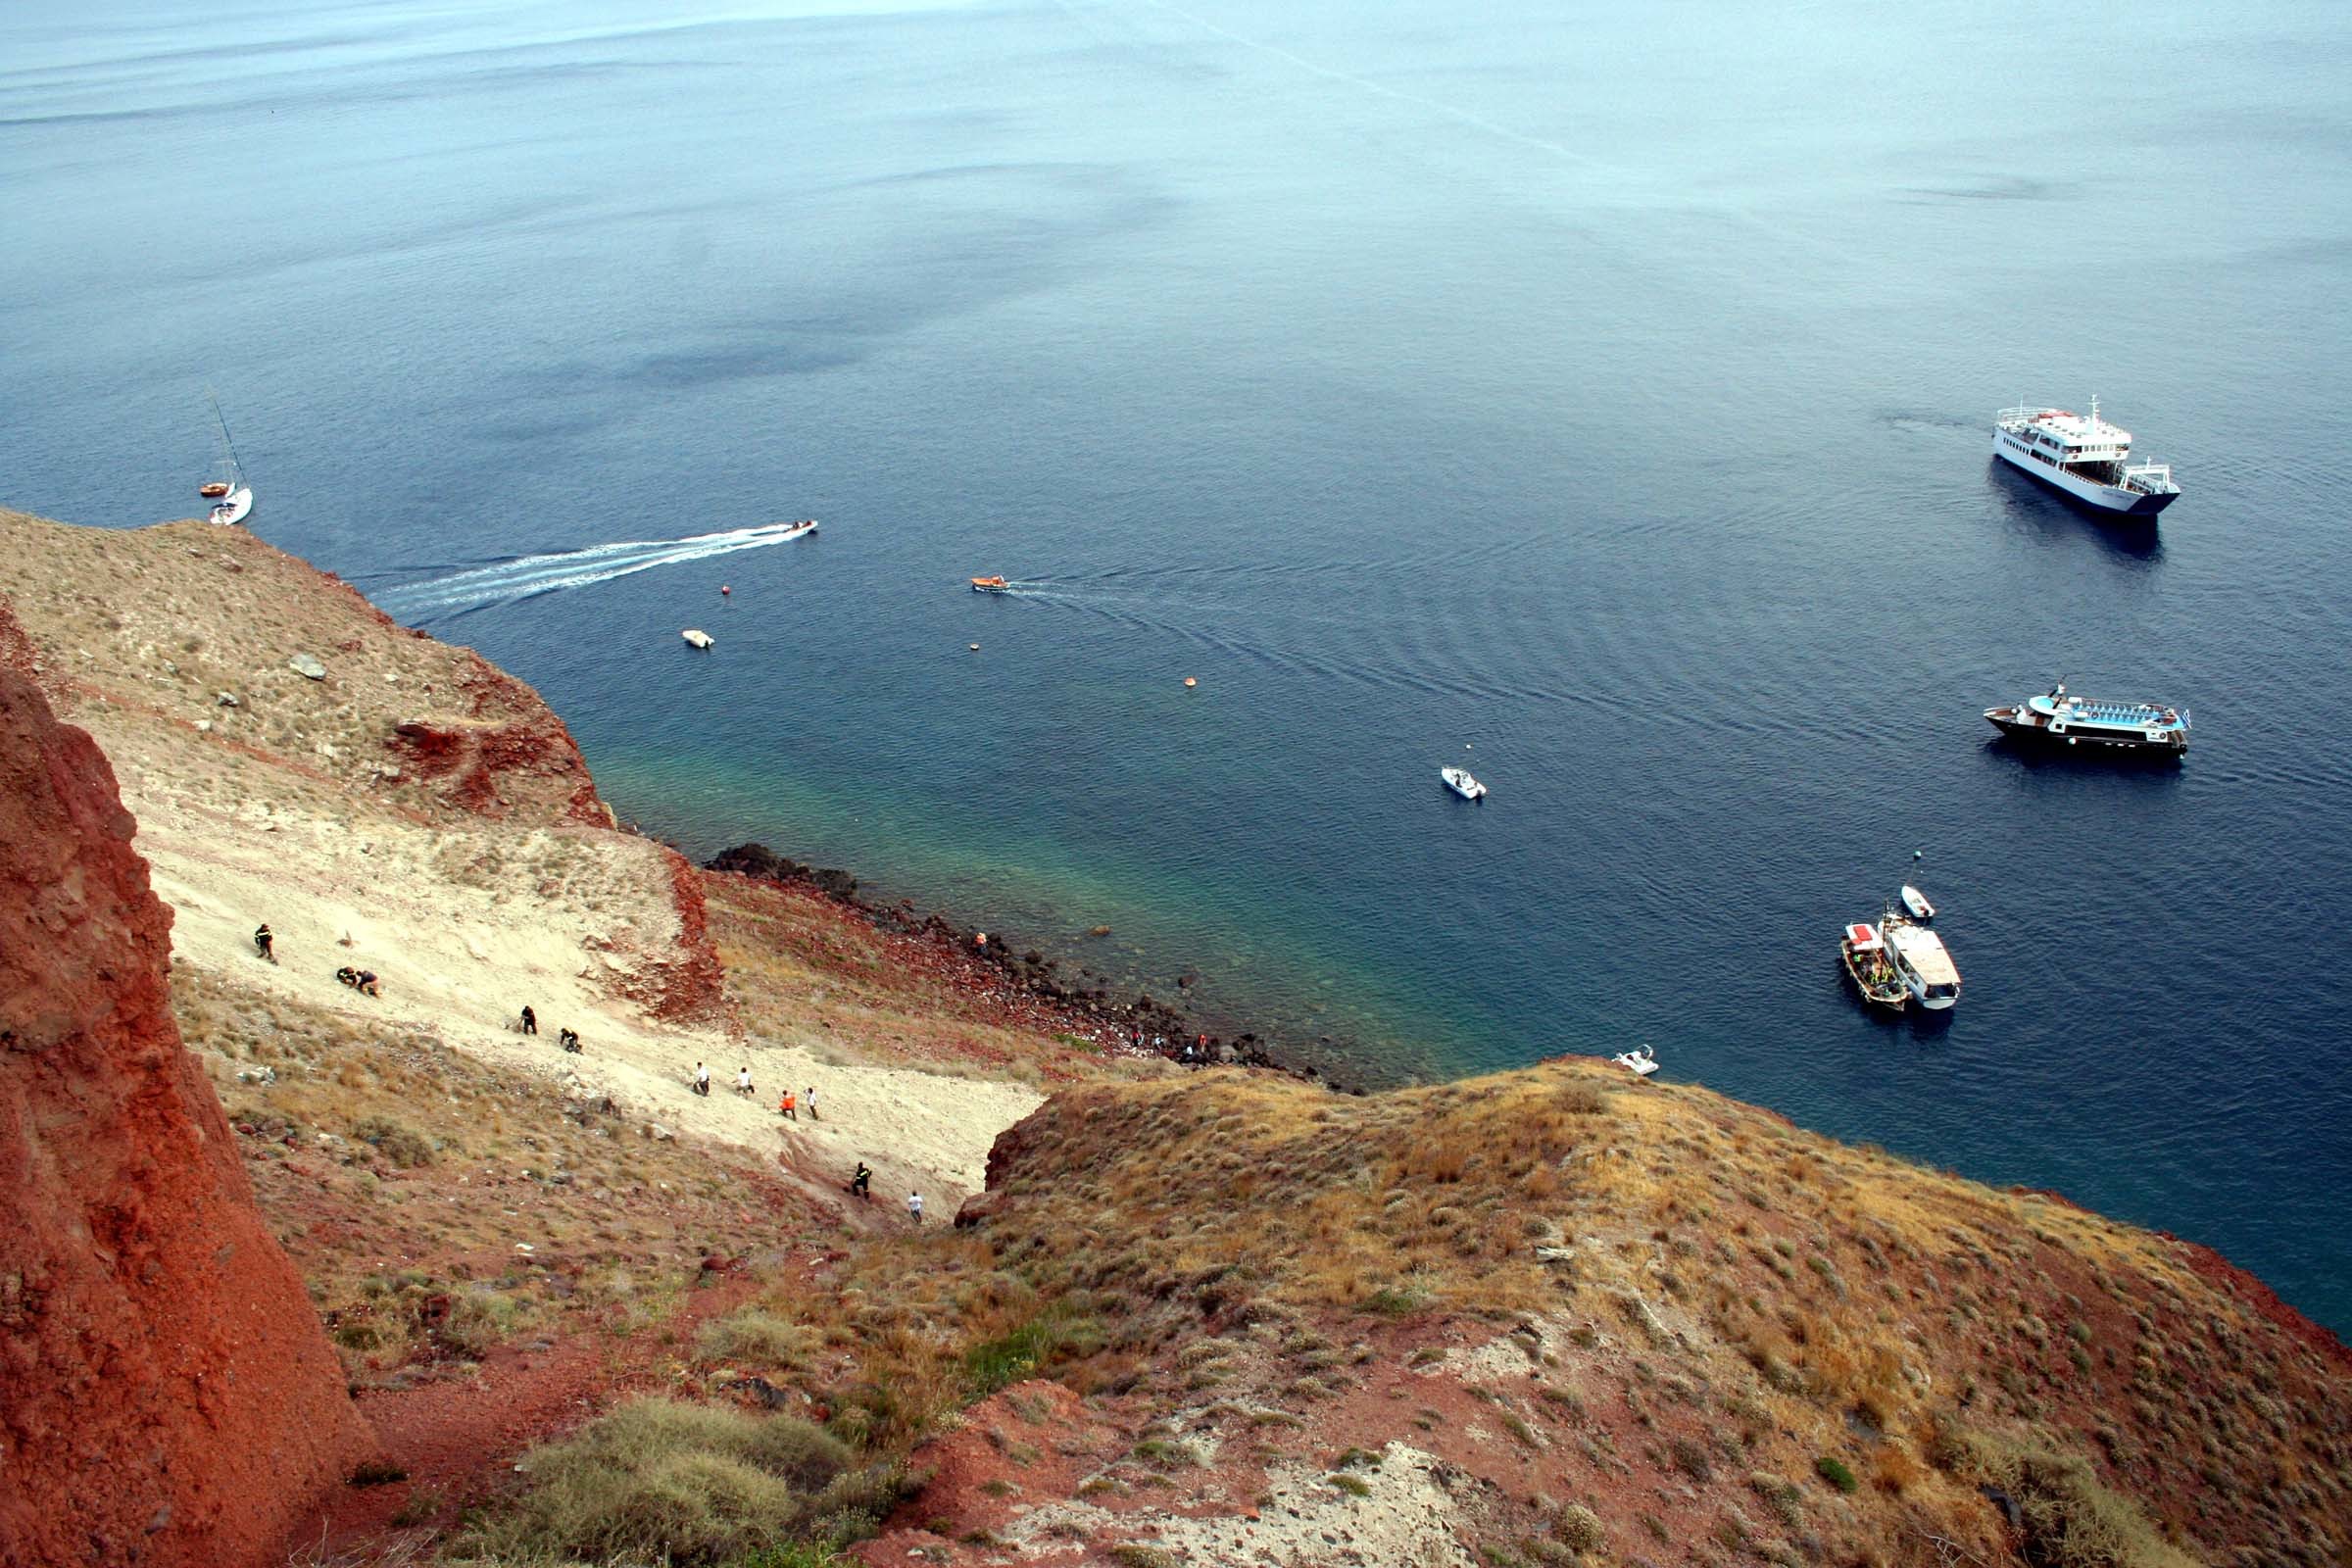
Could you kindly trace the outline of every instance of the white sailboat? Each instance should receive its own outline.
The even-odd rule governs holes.
[[[220,442],[223,478],[200,486],[200,495],[215,502],[209,514],[209,521],[221,525],[242,524],[254,506],[253,492],[243,475],[216,395],[208,387],[207,396],[215,416]]]

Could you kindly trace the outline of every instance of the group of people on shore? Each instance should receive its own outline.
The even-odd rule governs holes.
[[[560,1027],[557,1042],[564,1052],[571,1054],[584,1054],[579,1033],[567,1027]],[[525,1004],[520,1008],[519,1023],[519,1032],[528,1036],[536,1036],[540,1033],[536,1015],[532,1006]]]
[[[780,1117],[799,1121],[799,1110],[806,1109],[811,1121],[821,1120],[817,1108],[817,1092],[812,1085],[802,1095],[787,1089],[782,1092],[777,1108]],[[707,1063],[698,1060],[689,1087],[694,1094],[707,1098],[711,1092],[711,1075]],[[732,1090],[740,1098],[757,1099],[758,1095],[751,1068],[747,1062],[738,1072]]]
[[[861,1159],[858,1163],[846,1190],[862,1201],[870,1201],[873,1170]],[[906,1200],[906,1208],[911,1223],[919,1227],[922,1223],[924,1200],[919,1191],[910,1191]]]
[[[378,977],[373,971],[359,968],[347,964],[334,971],[338,982],[364,995],[374,997],[380,996]],[[256,928],[253,939],[258,957],[274,965],[278,962],[274,948],[275,937],[270,925],[266,921]],[[343,945],[350,945],[347,937]]]

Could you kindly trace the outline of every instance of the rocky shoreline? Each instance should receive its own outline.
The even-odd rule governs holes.
[[[1206,1065],[1238,1065],[1278,1071],[1345,1093],[1360,1095],[1380,1086],[1353,1076],[1343,1082],[1325,1061],[1307,1055],[1295,1046],[1237,1025],[1236,1020],[1143,991],[1125,996],[1111,979],[1082,964],[1068,965],[1004,933],[966,925],[938,910],[921,910],[910,897],[888,902],[860,894],[860,881],[846,870],[806,865],[755,842],[720,851],[703,862],[706,869],[815,892],[888,933],[917,937],[964,960],[994,971],[1004,985],[1069,1016],[1072,1023],[1131,1053]],[[1319,1049],[1346,1059],[1345,1043],[1318,1044]]]

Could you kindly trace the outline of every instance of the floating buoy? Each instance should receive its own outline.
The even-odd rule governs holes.
[[[1188,689],[1195,688],[1198,684],[1196,678],[1188,676],[1184,679],[1183,684]]]
[[[720,591],[723,596],[731,596],[731,585],[726,584],[722,584]]]

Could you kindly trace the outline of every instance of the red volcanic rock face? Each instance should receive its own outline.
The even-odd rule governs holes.
[[[398,723],[385,745],[422,778],[437,782],[450,805],[486,817],[571,821],[600,826],[612,825],[612,814],[597,794],[588,767],[566,726],[530,688],[472,654],[461,685],[471,707],[470,721],[445,725],[416,720]]]
[[[171,913],[153,894],[108,761],[85,731],[62,725],[23,675],[0,666],[0,1559],[14,1568],[97,1564],[229,1565],[266,1561],[304,1514],[374,1448],[296,1273],[261,1221],[216,1097],[178,1038],[166,984]]]

